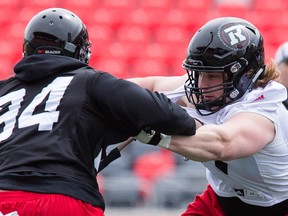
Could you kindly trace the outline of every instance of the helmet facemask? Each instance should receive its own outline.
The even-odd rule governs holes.
[[[90,46],[91,48],[91,43],[88,39],[88,41],[84,41],[83,47],[82,45],[79,51],[79,57],[77,58],[78,57],[74,57],[76,58],[83,62],[87,63],[88,65],[91,55],[91,51]]]
[[[219,110],[231,102],[238,95],[238,91],[234,88],[233,83],[233,77],[231,71],[231,67],[239,73],[241,67],[239,62],[235,62],[225,67],[213,67],[191,66],[187,65],[184,61],[183,66],[186,70],[188,75],[188,79],[185,84],[185,89],[186,95],[189,101],[189,102],[193,103],[198,112],[202,115],[209,115]],[[222,82],[208,87],[199,87],[199,73],[205,73],[209,74],[218,73],[222,74]],[[212,100],[205,100],[205,96],[217,91],[222,91],[222,94]],[[204,110],[208,111],[208,114],[204,114],[207,113],[200,110]],[[233,72],[236,73],[236,71]]]
[[[79,40],[77,37],[74,41],[73,44],[78,44],[75,51],[74,50],[74,55],[73,57],[83,62],[88,63],[90,63],[89,62],[91,55],[91,43],[88,36],[88,32],[87,31],[85,27],[82,31],[84,33],[79,35]],[[66,49],[67,51],[67,47],[63,47]]]

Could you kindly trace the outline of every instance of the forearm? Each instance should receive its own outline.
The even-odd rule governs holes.
[[[151,91],[155,91],[155,85],[156,77],[144,77],[142,78],[131,78],[127,79],[127,80],[136,84]]]
[[[200,127],[194,136],[183,136],[175,135],[171,136],[162,134],[158,132],[151,131],[150,133],[143,131],[136,137],[140,142],[149,144],[161,147],[167,149],[185,157],[191,160],[202,162],[213,160],[225,160],[224,156],[225,151],[229,143],[229,141],[223,138],[223,134],[215,126],[211,125],[201,126],[196,121],[197,128]]]
[[[158,91],[160,92],[171,91],[175,89],[184,84],[187,79],[187,75],[185,74],[181,76],[152,76],[141,78],[131,78],[127,80],[137,84],[144,88],[148,89],[152,91]]]
[[[275,135],[274,123],[265,117],[258,114],[248,113],[240,113],[231,118],[223,124],[217,125],[211,124],[205,125],[199,128],[199,125],[196,120],[196,126],[197,128],[195,136],[163,136],[160,142],[153,145],[168,149],[189,159],[202,162],[213,160],[218,160],[227,161],[250,156],[262,149],[274,139]]]
[[[191,160],[196,161],[203,162],[211,160],[221,160],[224,150],[227,145],[227,141],[220,135],[216,132],[212,130],[210,131],[205,129],[205,127],[211,127],[209,126],[202,126],[202,130],[198,130],[194,136],[171,136],[171,142],[169,146],[169,150],[181,155]]]

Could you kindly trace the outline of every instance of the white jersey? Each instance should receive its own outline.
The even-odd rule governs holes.
[[[194,109],[186,108],[187,112],[192,116],[200,120],[206,124],[221,124],[226,121],[234,115],[241,112],[253,112],[264,116],[270,119],[275,125],[276,134],[273,141],[255,154],[244,158],[221,162],[211,161],[203,163],[206,168],[206,173],[207,179],[216,194],[223,197],[238,197],[244,202],[252,205],[263,206],[271,206],[288,199],[288,112],[282,103],[287,97],[287,93],[285,87],[276,82],[272,81],[264,88],[258,88],[253,90],[245,95],[235,103],[226,106],[216,113],[206,116],[202,116]],[[184,88],[182,87],[174,91],[166,94],[173,101],[185,94]],[[223,171],[218,168],[217,163],[224,167]]]

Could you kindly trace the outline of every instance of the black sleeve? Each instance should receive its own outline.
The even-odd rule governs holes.
[[[183,135],[195,135],[195,122],[193,118],[189,116],[187,112],[178,105],[174,103],[163,94],[155,92],[152,92],[126,80],[118,79],[107,73],[100,73],[102,74],[91,82],[92,96],[96,102],[103,107],[103,113],[108,119],[116,125],[114,126],[123,129],[132,136],[137,135],[143,128],[148,127],[159,132],[170,135],[174,134]]]
[[[284,102],[283,100],[283,103],[288,111],[288,100],[287,98]]]

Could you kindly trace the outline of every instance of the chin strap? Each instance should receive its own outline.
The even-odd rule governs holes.
[[[249,86],[248,87],[248,91],[250,92],[253,88],[255,84],[258,79],[262,74],[264,72],[264,68],[260,68],[254,76]]]

